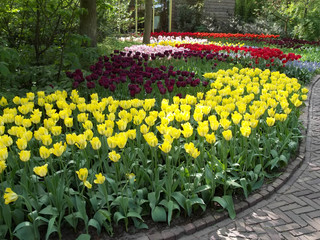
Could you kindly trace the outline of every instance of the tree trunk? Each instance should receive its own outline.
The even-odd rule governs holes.
[[[146,0],[145,3],[145,17],[144,28],[143,43],[145,44],[149,44],[150,42],[151,29],[152,15],[152,1],[154,0]]]
[[[86,10],[83,14],[80,15],[80,34],[88,36],[91,40],[91,46],[94,47],[97,45],[97,17],[96,4],[96,0],[81,0],[80,3],[80,8],[82,8]]]

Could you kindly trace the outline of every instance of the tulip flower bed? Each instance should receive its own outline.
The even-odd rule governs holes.
[[[65,91],[57,91],[49,95],[41,91],[10,99],[2,98],[0,102],[0,190],[4,200],[0,201],[0,233],[2,238],[35,239],[55,237],[61,238],[61,228],[67,226],[79,231],[80,225],[83,229],[81,237],[89,239],[89,228],[95,228],[99,234],[104,229],[112,236],[114,226],[120,224],[127,230],[130,225],[140,228],[147,228],[145,220],[151,217],[153,221],[170,223],[178,216],[191,216],[193,212],[203,211],[217,202],[228,211],[230,217],[234,218],[233,195],[246,196],[262,185],[264,179],[275,175],[279,169],[287,165],[291,155],[297,148],[300,134],[298,117],[300,113],[299,107],[307,97],[308,90],[301,87],[296,78],[289,78],[284,74],[267,70],[234,67],[227,70],[203,74],[207,86],[191,89],[183,98],[176,96],[146,95],[145,99],[132,98],[125,100],[92,92],[89,98],[86,92],[74,90],[69,94]],[[92,83],[96,80],[112,89],[109,79],[121,82],[130,77],[130,90],[136,91],[137,84],[144,77],[150,77],[150,82],[158,82],[163,77],[174,78],[175,74],[188,80],[173,80],[178,88],[178,81],[197,86],[201,81],[196,79],[194,73],[173,71],[172,67],[151,68],[143,65],[142,60],[147,60],[154,55],[121,52],[117,55],[100,59],[98,63],[91,67],[92,74],[86,77],[87,83]],[[78,71],[68,74],[78,83],[84,80],[83,73]],[[171,52],[164,52],[159,57],[169,56]],[[204,58],[212,53],[205,52]],[[162,91],[159,83],[157,88]]]
[[[174,95],[185,96],[186,92],[195,93],[203,89],[208,85],[208,81],[200,80],[201,72],[197,72],[197,74],[193,71],[180,70],[171,65],[167,67],[169,58],[177,61],[173,62],[177,66],[179,63],[179,59],[183,59],[184,68],[189,65],[185,65],[189,58],[202,59],[200,63],[196,60],[197,64],[191,61],[189,64],[190,68],[197,70],[196,66],[203,65],[202,67],[209,70],[219,62],[226,62],[229,55],[223,54],[198,51],[181,50],[181,48],[163,47],[158,46],[157,48],[162,50],[155,54],[151,47],[143,46],[138,48],[145,52],[136,51],[137,47],[128,48],[126,52],[115,51],[116,54],[110,58],[106,56],[100,58],[98,62],[90,67],[91,74],[84,76],[83,72],[79,69],[74,72],[67,72],[67,76],[73,80],[73,87],[76,88],[82,87],[82,90],[86,88],[90,89],[105,95],[110,95],[110,92],[114,96],[125,98],[135,97],[144,98],[152,94],[159,96],[163,95],[170,96]],[[123,91],[129,91],[127,97],[123,95]],[[214,62],[207,62],[212,59]],[[159,59],[163,61],[153,61]],[[180,90],[185,88],[188,90]]]
[[[221,51],[225,51],[229,53],[232,52],[236,53],[241,52],[245,54],[249,53],[252,58],[256,60],[256,63],[259,63],[259,59],[270,60],[271,64],[276,59],[277,59],[281,60],[283,64],[287,63],[289,61],[297,60],[302,57],[300,55],[296,55],[293,53],[284,54],[280,49],[270,48],[266,47],[262,48],[253,47],[249,47],[227,46],[207,45],[195,44],[178,44],[177,47],[181,47],[191,49],[189,50],[206,51],[217,52]]]
[[[263,45],[276,46],[282,48],[298,49],[302,48],[306,48],[312,46],[320,46],[320,41],[309,41],[305,40],[293,39],[288,38],[278,39],[255,38],[251,38],[241,37],[242,38],[229,39],[231,38],[227,39],[232,42],[233,41],[237,43],[238,41],[252,42],[254,45],[262,43]]]
[[[230,46],[220,46],[212,44],[176,44],[176,47],[172,47],[171,41],[167,41],[164,45],[151,46],[141,45],[132,46],[124,49],[124,51],[115,51],[115,54],[110,57],[101,57],[98,62],[90,67],[91,74],[84,76],[84,73],[79,69],[72,73],[68,71],[67,76],[72,79],[74,88],[82,87],[82,89],[87,88],[105,95],[112,94],[118,98],[123,97],[123,91],[129,91],[128,97],[136,97],[141,99],[145,98],[149,94],[164,95],[167,97],[174,95],[185,96],[186,92],[193,93],[204,90],[201,86],[207,87],[208,81],[201,80],[201,74],[211,70],[216,67],[219,63],[228,63],[227,65],[220,64],[219,68],[228,67],[229,63],[237,64],[241,66],[268,68],[272,70],[283,70],[287,62],[299,59],[301,56],[293,53],[285,54],[279,49]]]

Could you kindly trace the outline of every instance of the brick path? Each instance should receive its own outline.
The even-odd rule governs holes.
[[[320,239],[320,79],[317,79],[311,86],[309,95],[310,100],[307,110],[308,112],[308,130],[306,142],[305,160],[302,165],[293,175],[288,182],[272,195],[269,199],[261,201],[256,205],[238,214],[235,220],[227,219],[216,224],[211,227],[208,227],[191,235],[183,237],[184,240],[193,239],[208,239],[212,240],[219,239],[270,239],[274,240],[281,239]]]

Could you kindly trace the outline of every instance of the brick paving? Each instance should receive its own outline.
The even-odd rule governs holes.
[[[320,79],[318,78],[311,86],[309,103],[306,109],[308,119],[304,119],[308,129],[305,147],[305,154],[303,164],[281,188],[266,199],[238,214],[235,220],[227,219],[196,233],[189,237],[189,239],[208,239],[212,240],[219,239],[270,239],[274,240],[281,239],[292,239],[311,240],[320,239]]]

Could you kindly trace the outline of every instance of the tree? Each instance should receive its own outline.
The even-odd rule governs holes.
[[[319,8],[320,0],[269,0],[263,2],[262,14],[268,19],[268,18],[283,25],[285,36],[289,36],[311,40],[318,40],[320,37],[320,28],[318,27],[320,23],[320,12]]]
[[[151,31],[152,13],[152,1],[154,0],[146,0],[145,3],[145,17],[144,28],[143,43],[145,44],[149,44],[150,42]]]
[[[84,11],[80,16],[80,34],[88,36],[91,40],[91,46],[94,47],[97,45],[97,15],[96,4],[96,0],[81,0],[80,3],[80,8],[85,10]]]

